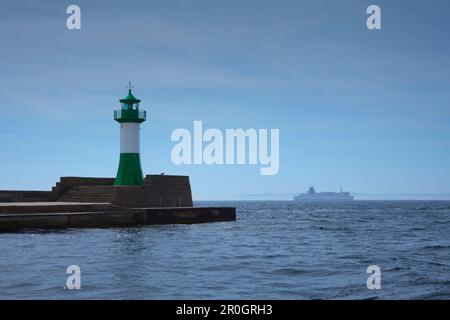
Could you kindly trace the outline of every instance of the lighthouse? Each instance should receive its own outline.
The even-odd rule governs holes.
[[[121,106],[121,110],[114,110],[114,120],[120,123],[120,160],[118,169],[114,184],[118,186],[129,185],[143,185],[143,175],[140,160],[140,124],[146,120],[146,112],[139,109],[139,103],[142,101],[138,99],[132,94],[132,88],[131,83],[129,83],[128,90],[128,95],[124,98],[120,100]]]

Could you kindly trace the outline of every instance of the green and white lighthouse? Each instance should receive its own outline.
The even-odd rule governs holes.
[[[128,95],[124,98],[120,100],[121,106],[121,110],[114,110],[114,120],[120,123],[120,160],[117,175],[114,184],[119,186],[126,185],[139,185],[143,184],[143,174],[140,161],[140,124],[146,120],[146,112],[143,110],[139,110],[139,104],[141,100],[137,99],[131,92],[131,82],[128,87]]]

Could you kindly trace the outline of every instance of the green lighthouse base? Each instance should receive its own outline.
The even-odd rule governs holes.
[[[138,185],[143,185],[143,175],[140,162],[140,155],[137,153],[120,153],[120,159],[119,166],[116,178],[113,184],[117,186]]]

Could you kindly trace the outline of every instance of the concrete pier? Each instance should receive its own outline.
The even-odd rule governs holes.
[[[0,232],[14,231],[24,229],[96,228],[113,227],[125,227],[141,225],[170,224],[188,224],[236,220],[236,209],[231,207],[193,207],[189,177],[185,176],[155,175],[147,175],[142,185],[132,186],[113,186],[114,178],[72,177],[62,177],[50,191],[7,191],[0,190]]]
[[[236,221],[236,213],[235,208],[229,207],[179,207],[141,208],[137,209],[128,208],[106,204],[80,204],[76,203],[70,204],[67,203],[63,204],[54,203],[50,204],[42,203],[9,203],[0,205],[0,232],[9,232],[27,229],[54,229],[77,228],[96,228],[129,227],[143,225],[182,224],[205,223],[209,222],[232,221]]]

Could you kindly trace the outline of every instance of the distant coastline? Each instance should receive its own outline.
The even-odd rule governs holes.
[[[355,198],[356,201],[361,200],[450,200],[450,193],[365,193],[359,192],[361,193],[351,193]],[[300,194],[298,193],[273,193],[251,194],[244,194],[231,196],[215,197],[199,197],[194,201],[215,201],[213,200],[222,201],[227,201],[262,200],[270,201],[283,200],[292,200],[294,196]]]

